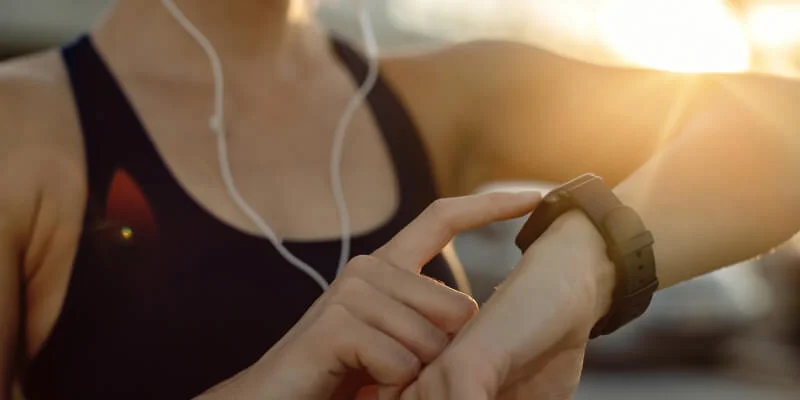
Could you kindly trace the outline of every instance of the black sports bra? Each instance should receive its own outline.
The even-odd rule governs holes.
[[[27,400],[58,399],[189,399],[253,364],[292,327],[321,292],[313,281],[286,262],[266,239],[244,233],[212,217],[183,190],[163,162],[117,82],[86,36],[62,50],[83,128],[90,193],[82,235],[63,308],[51,334],[36,357],[26,365],[23,384]],[[428,159],[413,122],[385,81],[380,80],[367,100],[390,151],[401,194],[399,209],[390,220],[372,232],[352,238],[352,255],[368,254],[386,242],[437,197]],[[340,241],[287,242],[290,251],[316,268],[328,281],[334,277]],[[332,47],[358,83],[365,79],[367,67],[360,55],[335,39]],[[440,255],[423,270],[429,275],[454,287],[453,274]]]

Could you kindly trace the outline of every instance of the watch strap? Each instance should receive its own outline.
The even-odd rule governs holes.
[[[583,211],[601,233],[606,242],[608,258],[614,263],[616,271],[616,281],[611,309],[607,315],[600,319],[591,332],[591,338],[611,333],[640,316],[646,311],[658,286],[655,271],[655,259],[652,246],[654,242],[652,234],[648,231],[636,212],[629,207],[623,205],[599,177],[593,176],[589,179],[584,179],[569,192],[573,204]]]
[[[579,209],[589,218],[605,240],[607,255],[614,265],[616,279],[611,308],[607,315],[600,319],[591,332],[591,338],[611,333],[643,314],[649,306],[651,299],[659,284],[656,276],[652,234],[647,230],[636,212],[623,204],[605,184],[602,179],[592,174],[585,174],[555,189],[546,196],[544,207],[540,205],[523,228],[517,238],[517,244],[523,251],[541,235],[558,216],[573,209]]]

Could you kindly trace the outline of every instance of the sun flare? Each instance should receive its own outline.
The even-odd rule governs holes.
[[[601,33],[610,46],[624,58],[637,65],[676,72],[734,72],[747,70],[750,65],[750,49],[746,33],[742,25],[725,5],[716,0],[611,0],[600,16]]]

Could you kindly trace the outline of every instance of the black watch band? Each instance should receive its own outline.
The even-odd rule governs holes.
[[[517,236],[516,244],[523,252],[548,229],[558,217],[571,210],[581,210],[589,218],[605,240],[608,258],[614,263],[616,270],[616,282],[610,311],[596,324],[591,333],[592,338],[611,333],[640,316],[646,311],[659,284],[656,275],[653,247],[653,236],[645,227],[641,219],[634,210],[622,204],[619,200],[598,176],[585,174],[553,190],[545,196],[541,203],[529,218]]]

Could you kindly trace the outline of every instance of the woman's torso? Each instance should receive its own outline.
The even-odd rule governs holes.
[[[127,99],[109,90],[113,77],[88,69],[86,53],[70,73],[64,72],[57,54],[50,53],[28,61],[26,73],[34,73],[33,98],[46,97],[45,109],[33,124],[42,136],[53,176],[52,191],[36,225],[53,225],[46,235],[34,241],[25,266],[26,294],[25,336],[28,359],[27,390],[32,399],[51,396],[76,397],[82,389],[95,395],[125,392],[140,398],[181,396],[221,381],[253,361],[283,334],[320,292],[313,281],[279,260],[271,245],[259,237],[228,199],[218,178],[214,137],[205,128],[203,89],[131,76],[117,76]],[[271,224],[290,239],[287,246],[331,278],[338,253],[338,222],[327,179],[331,135],[340,112],[354,91],[355,83],[344,61],[311,90],[288,92],[297,97],[277,96],[281,88],[252,91],[230,122],[232,165],[239,189]],[[380,96],[373,94],[372,113],[365,107],[357,114],[349,130],[343,165],[344,186],[353,220],[353,254],[369,252],[386,241],[428,203],[436,193],[422,146],[440,146],[444,143],[422,125],[420,139],[387,85]],[[128,227],[133,236],[127,241],[119,235]],[[403,86],[402,77],[391,83]]]

